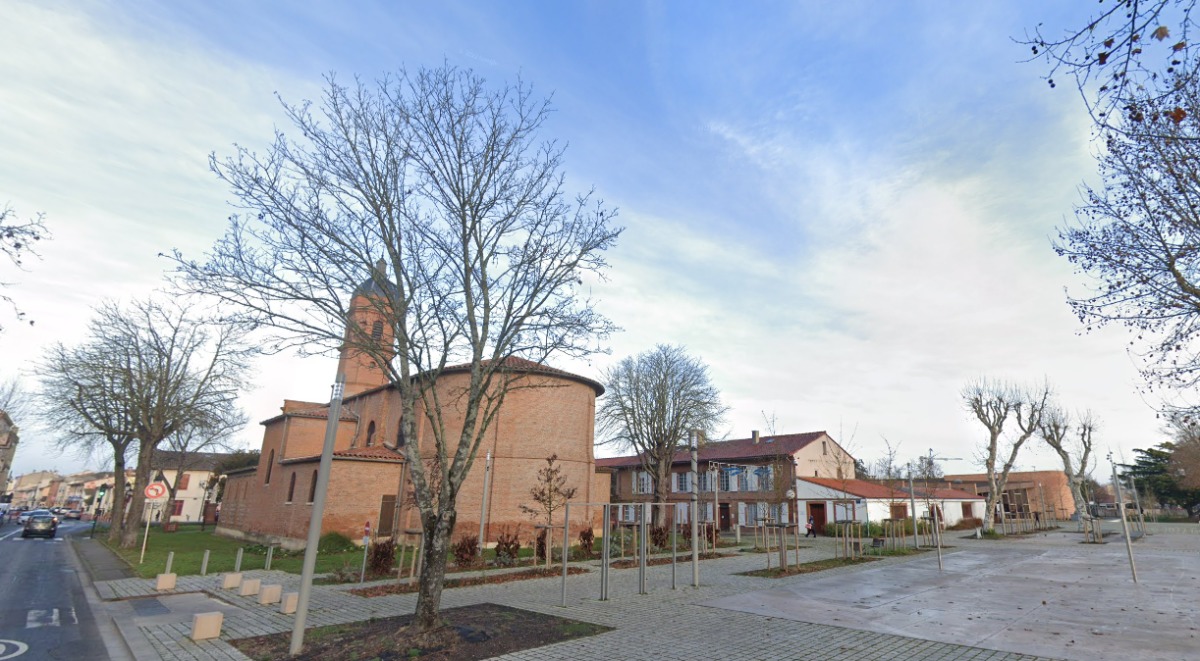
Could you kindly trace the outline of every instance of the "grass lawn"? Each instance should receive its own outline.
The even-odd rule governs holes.
[[[247,570],[264,568],[266,555],[262,547],[250,545],[245,542],[214,535],[211,528],[202,532],[198,527],[182,526],[175,533],[165,533],[152,525],[143,564],[138,564],[144,527],[139,533],[137,546],[126,551],[109,546],[131,564],[139,576],[150,578],[164,571],[168,552],[175,552],[171,571],[180,575],[199,575],[205,549],[211,550],[207,569],[209,574],[233,571],[238,548],[245,548],[241,568]],[[347,564],[361,566],[363,554],[361,548],[339,553],[322,553],[317,556],[316,573],[330,572]],[[272,561],[272,569],[300,574],[303,562],[303,551],[293,554],[276,549]],[[107,539],[98,534],[97,538],[107,545]]]

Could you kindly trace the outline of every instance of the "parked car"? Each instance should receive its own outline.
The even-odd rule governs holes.
[[[21,513],[18,519],[18,523],[21,525],[25,525],[31,517],[40,515],[49,516],[54,519],[55,524],[57,525],[58,519],[49,510],[43,509],[34,509],[36,510],[31,510]]]
[[[22,538],[27,538],[33,536],[43,536],[49,538],[55,538],[57,529],[57,518],[47,512],[46,514],[33,514],[26,520],[22,534]]]
[[[68,510],[64,515],[64,519],[68,519],[81,520],[82,514],[82,510]]]

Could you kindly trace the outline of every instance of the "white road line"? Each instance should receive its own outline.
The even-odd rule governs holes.
[[[58,627],[60,623],[59,609],[55,608],[47,610],[28,610],[27,615],[26,628],[35,628],[51,626]]]
[[[21,532],[23,528],[22,527],[18,527],[6,534],[0,535],[0,540],[3,540],[13,536]]]
[[[23,654],[28,650],[28,645],[22,642],[13,640],[0,640],[0,661],[3,661],[14,658]]]

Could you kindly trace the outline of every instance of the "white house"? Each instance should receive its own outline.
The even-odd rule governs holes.
[[[812,517],[817,534],[823,533],[825,524],[839,521],[878,522],[884,519],[909,519],[912,500],[909,493],[880,484],[856,479],[846,479],[807,477],[798,477],[796,481],[795,496],[799,510],[805,518]],[[916,499],[916,513],[919,518],[928,512],[922,499]]]

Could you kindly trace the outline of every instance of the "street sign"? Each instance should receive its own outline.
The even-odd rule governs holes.
[[[166,496],[168,491],[166,486],[157,482],[146,485],[144,491],[145,497],[152,500],[162,498]]]

